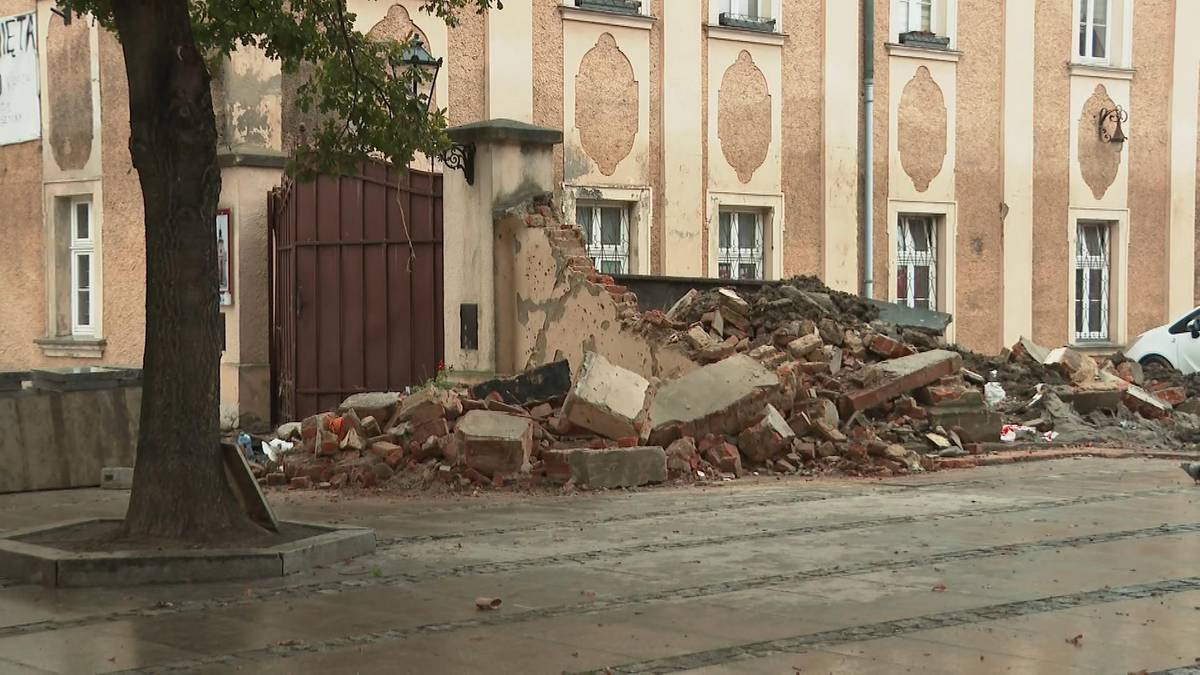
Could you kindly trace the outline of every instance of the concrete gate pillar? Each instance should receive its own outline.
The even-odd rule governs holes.
[[[443,183],[445,360],[460,375],[485,377],[512,367],[497,361],[497,291],[495,262],[497,235],[493,227],[495,213],[534,197],[554,191],[553,146],[562,142],[562,132],[509,119],[493,119],[451,128],[447,132],[454,143],[468,149],[464,170],[445,170]]]

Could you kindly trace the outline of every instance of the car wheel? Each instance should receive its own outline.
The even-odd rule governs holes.
[[[1150,355],[1141,359],[1140,364],[1145,368],[1150,367],[1154,367],[1173,370],[1174,366],[1164,357],[1156,355]]]

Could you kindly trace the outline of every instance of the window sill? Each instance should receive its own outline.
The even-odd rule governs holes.
[[[33,341],[41,347],[44,355],[48,357],[81,358],[102,358],[106,344],[106,340],[101,338],[62,336],[50,338],[38,338]]]
[[[1119,80],[1133,80],[1136,71],[1131,68],[1124,68],[1112,66],[1102,62],[1072,61],[1069,65],[1071,76],[1092,77]]]
[[[618,26],[649,31],[657,20],[655,17],[643,14],[631,14],[592,7],[583,7],[560,5],[559,10],[564,20],[575,21],[611,26]]]
[[[706,24],[705,29],[709,38],[740,42],[778,46],[782,46],[788,37],[787,33],[770,32],[759,30],[733,27],[716,24]]]
[[[918,59],[952,62],[959,62],[962,53],[958,50],[918,46],[910,44],[886,43],[886,47],[890,56],[903,57]]]
[[[1098,340],[1096,341],[1073,341],[1068,346],[1072,349],[1086,354],[1101,353],[1107,354],[1124,349],[1123,345],[1113,342],[1105,340]]]

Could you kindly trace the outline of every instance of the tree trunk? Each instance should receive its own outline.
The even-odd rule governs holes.
[[[244,514],[225,477],[219,445],[219,342],[217,261],[214,222],[220,187],[220,171],[216,161],[216,132],[208,69],[194,45],[187,0],[113,0],[113,14],[123,49],[128,80],[131,124],[130,152],[139,177],[144,203],[146,271],[146,316],[142,406],[134,482],[125,524],[125,535],[211,543],[234,540],[262,531]]]

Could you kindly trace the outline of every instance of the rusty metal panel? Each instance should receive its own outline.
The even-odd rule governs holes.
[[[323,176],[309,183],[287,183],[270,193],[269,200],[273,405],[275,420],[295,420],[336,406],[346,395],[362,391],[401,390],[432,378],[444,354],[443,335],[442,180],[439,174],[399,169],[376,162],[366,162],[358,176]]]

